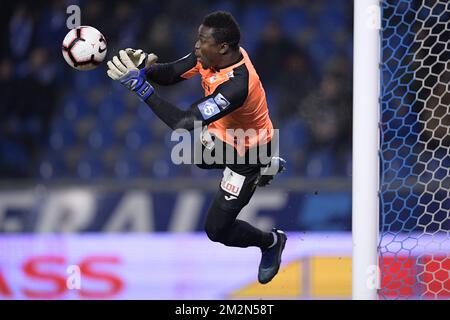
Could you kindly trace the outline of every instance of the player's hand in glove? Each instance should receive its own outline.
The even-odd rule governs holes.
[[[144,50],[138,49],[127,48],[125,51],[130,58],[130,59],[136,67],[140,69],[145,68],[147,71],[151,66],[151,65],[155,63],[159,59],[156,55],[152,53],[148,54],[143,51]]]
[[[144,68],[139,69],[126,52],[125,50],[119,50],[119,57],[114,56],[112,60],[107,62],[108,69],[107,72],[108,76],[112,79],[118,81],[129,90],[134,91],[144,102],[154,91],[154,89],[146,79],[146,69]],[[141,63],[145,66],[148,62],[147,60],[148,56],[146,54]],[[138,62],[137,58],[134,62]]]

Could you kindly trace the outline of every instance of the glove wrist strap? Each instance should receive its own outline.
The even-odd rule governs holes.
[[[154,90],[154,89],[150,84],[149,82],[145,81],[144,81],[141,86],[137,87],[135,91],[139,98],[143,101],[144,101],[153,94]]]

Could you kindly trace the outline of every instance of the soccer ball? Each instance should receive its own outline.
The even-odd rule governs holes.
[[[63,40],[62,49],[62,53],[65,60],[70,66],[78,70],[85,71],[95,69],[105,59],[107,51],[107,45],[104,36],[96,29],[90,26],[80,26],[69,31]]]

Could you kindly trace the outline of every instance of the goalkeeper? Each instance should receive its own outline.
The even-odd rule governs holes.
[[[262,256],[257,277],[260,283],[268,283],[278,272],[281,261],[281,255],[287,239],[285,233],[274,228],[271,232],[262,231],[244,221],[236,219],[242,208],[247,205],[257,186],[266,186],[277,172],[281,172],[284,167],[284,160],[278,157],[272,157],[270,161],[264,163],[258,158],[255,164],[248,160],[250,152],[263,146],[270,150],[273,133],[273,128],[268,112],[265,93],[259,78],[245,50],[239,46],[240,30],[234,18],[229,13],[219,11],[207,15],[198,30],[198,37],[193,52],[174,62],[162,64],[156,63],[157,57],[153,54],[147,54],[140,50],[128,49],[119,51],[119,57],[115,56],[108,63],[108,76],[136,93],[153,111],[158,117],[172,129],[182,129],[193,130],[195,125],[207,126],[207,130],[203,131],[201,139],[204,148],[213,152],[221,148],[233,151],[233,163],[230,159],[218,164],[208,165],[203,163],[199,166],[206,169],[223,168],[224,174],[218,191],[208,211],[205,226],[205,231],[211,240],[233,247],[244,247],[255,246],[261,248]],[[161,85],[171,85],[192,77],[200,73],[205,97],[195,102],[185,111],[165,100],[156,93],[150,81]],[[252,130],[259,133],[242,140],[236,135],[231,134],[229,129],[247,131]],[[272,175],[264,174],[264,170],[268,171],[274,163],[277,169]]]

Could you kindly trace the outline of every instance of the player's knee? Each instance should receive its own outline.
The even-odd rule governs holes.
[[[234,222],[234,218],[235,214],[229,210],[233,210],[228,207],[220,205],[216,202],[209,210],[205,224],[205,231],[209,239],[215,242],[219,242],[224,243],[229,229]]]
[[[215,207],[216,209],[224,214],[229,217],[233,216],[235,217],[239,214],[242,209],[248,202],[249,201],[242,201],[241,199],[237,200],[235,196],[230,195],[226,195],[223,197],[219,197],[215,202]],[[227,198],[231,200],[226,200]]]
[[[222,226],[217,225],[212,223],[206,223],[205,226],[205,231],[209,239],[214,242],[223,242],[225,236],[226,230],[227,229]]]

